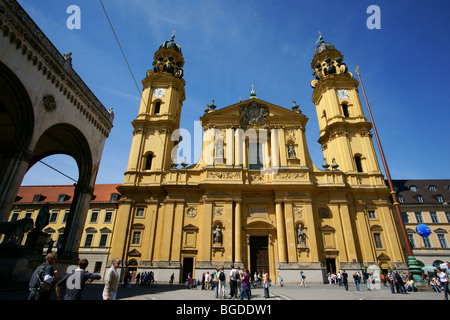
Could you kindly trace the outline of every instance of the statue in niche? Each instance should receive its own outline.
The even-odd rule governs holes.
[[[295,149],[293,144],[289,144],[291,145],[288,145],[288,154],[289,158],[296,158],[296,156]]]
[[[302,227],[302,225],[299,225],[297,232],[297,234],[298,244],[302,245],[306,245],[306,234]]]
[[[219,225],[217,225],[215,230],[213,232],[214,240],[214,244],[222,244],[223,240],[223,236],[222,231]]]

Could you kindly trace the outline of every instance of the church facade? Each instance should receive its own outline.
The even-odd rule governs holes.
[[[289,109],[258,99],[253,89],[249,99],[221,109],[211,104],[200,119],[203,130],[202,156],[199,162],[189,166],[176,160],[182,140],[178,130],[185,96],[184,61],[180,46],[172,39],[161,46],[154,55],[153,67],[142,82],[144,86],[142,98],[137,117],[132,123],[134,128],[129,160],[123,183],[118,187],[121,197],[111,247],[111,258],[121,258],[130,271],[153,271],[157,280],[164,281],[172,274],[182,282],[189,272],[194,279],[221,266],[228,270],[232,264],[247,268],[252,272],[266,270],[275,283],[280,273],[286,282],[298,281],[300,271],[304,271],[311,282],[322,282],[327,272],[359,270],[374,263],[384,269],[407,267],[390,199],[390,191],[386,186],[377,158],[370,131],[373,126],[365,117],[358,93],[358,82],[343,62],[343,56],[333,45],[322,40],[315,50],[311,64],[314,77],[311,83],[320,129],[320,142],[324,155],[324,163],[319,170],[310,159],[305,133],[307,119],[295,105]]]

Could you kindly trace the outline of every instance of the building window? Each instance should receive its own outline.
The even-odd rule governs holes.
[[[448,246],[447,247],[447,242],[444,234],[438,234],[437,237],[438,235],[438,240],[441,247],[442,248],[447,248]]]
[[[133,232],[132,243],[134,245],[139,245],[140,243],[141,235],[141,231],[135,231]]]
[[[145,163],[145,170],[151,170],[152,166],[152,160],[154,156],[154,155],[155,154],[151,153],[147,155]]]
[[[84,246],[87,247],[91,247],[92,245],[92,243],[94,235],[92,234],[86,234],[86,236]]]
[[[251,143],[253,142],[249,143],[249,169],[252,170],[258,170],[262,169],[263,165],[262,158],[262,144],[260,143]]]
[[[431,191],[437,192],[436,191],[438,190],[436,186],[432,185],[430,185],[429,187],[428,185],[428,190]]]
[[[363,172],[362,162],[361,157],[360,155],[355,155],[354,158],[357,170],[357,172]]]
[[[67,221],[69,216],[70,210],[65,210],[63,218],[63,221],[61,222],[66,223]]]
[[[21,211],[14,211],[11,216],[10,222],[14,222],[18,220],[20,212]]]
[[[58,197],[58,202],[64,202],[66,199],[66,195],[64,194],[60,194]]]
[[[35,194],[32,201],[33,203],[37,203],[41,201],[41,194]]]
[[[368,214],[370,219],[376,219],[376,217],[375,210],[368,210]]]
[[[25,218],[32,218],[33,212],[33,210],[27,210],[25,214]]]
[[[144,215],[144,208],[137,208],[136,213],[136,217],[143,217]]]
[[[430,216],[432,221],[432,223],[439,223],[439,220],[436,212],[430,212]]]
[[[409,217],[407,212],[401,212],[401,215],[404,223],[409,223]]]
[[[342,104],[342,109],[344,116],[345,117],[349,117],[348,105],[345,103]]]
[[[95,262],[94,273],[100,273],[101,271],[102,266],[102,262]]]
[[[112,219],[113,211],[109,210],[107,210],[105,214],[104,223],[111,223],[112,221]]]
[[[159,115],[160,113],[161,106],[161,102],[156,102],[155,106],[154,115]]]
[[[441,203],[445,202],[444,201],[443,197],[440,195],[436,195],[436,200]]]
[[[117,202],[119,200],[120,196],[118,193],[111,193],[110,198],[110,202]]]
[[[108,234],[101,234],[100,238],[99,247],[106,247],[108,238]]]
[[[414,238],[413,234],[408,234],[408,239],[410,243],[412,248],[415,248],[416,247]]]
[[[422,212],[414,212],[417,224],[418,223],[423,223],[423,221]]]
[[[376,248],[379,249],[383,248],[383,247],[381,239],[381,234],[379,233],[374,233],[374,237]]]
[[[416,198],[418,202],[423,203],[424,201],[422,196],[421,195],[417,195]]]
[[[430,237],[423,237],[423,241],[425,249],[426,248],[432,248],[431,242],[429,238]]]
[[[414,185],[413,185],[409,187],[410,190],[414,192],[417,192],[417,187]]]
[[[92,210],[91,213],[90,223],[97,223],[99,214],[99,211],[97,210]]]
[[[60,211],[55,209],[53,210],[52,210],[50,215],[49,222],[50,223],[56,223],[59,212]]]
[[[398,194],[397,199],[399,203],[404,203],[404,199],[403,196],[399,195]]]
[[[447,222],[450,223],[450,212],[445,212],[446,218],[447,218]]]

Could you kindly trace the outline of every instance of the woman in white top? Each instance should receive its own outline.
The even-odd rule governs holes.
[[[450,293],[448,285],[449,285],[449,280],[448,276],[445,272],[440,269],[442,268],[437,267],[436,272],[440,280],[440,282],[443,287],[444,295],[444,299],[447,300],[448,300],[448,293]]]

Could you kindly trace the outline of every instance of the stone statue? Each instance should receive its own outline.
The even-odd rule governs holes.
[[[294,146],[291,144],[289,145],[288,146],[288,154],[289,158],[296,158],[296,155]]]
[[[214,237],[214,241],[215,245],[217,243],[222,244],[222,242],[223,236],[222,231],[219,225],[217,225],[215,230],[213,232]]]
[[[33,220],[30,218],[26,218],[11,222],[0,222],[0,233],[5,235],[3,243],[8,244],[16,245],[18,241],[17,241],[19,237],[32,230],[33,228]]]
[[[49,209],[49,205],[47,202],[44,207],[41,208],[36,219],[35,224],[35,229],[37,229],[37,231],[42,232],[43,228],[49,224],[50,213]]]
[[[302,228],[302,227],[300,224],[297,231],[297,234],[298,244],[305,245],[306,243],[306,234]]]

